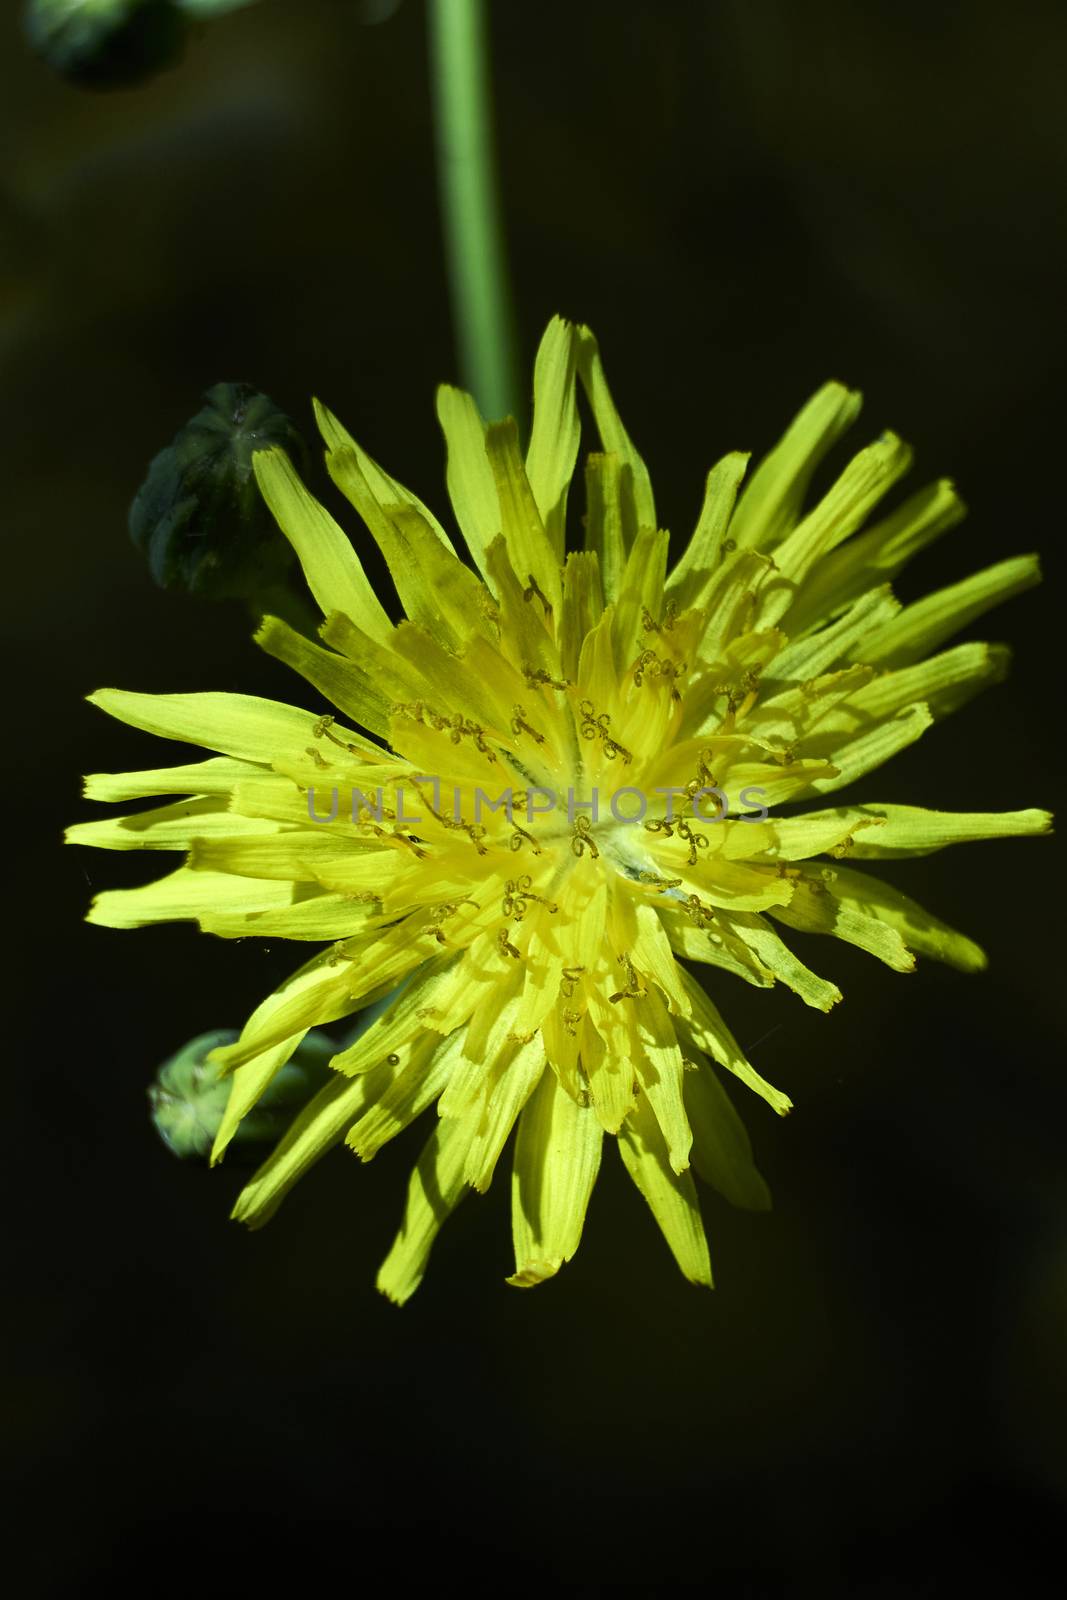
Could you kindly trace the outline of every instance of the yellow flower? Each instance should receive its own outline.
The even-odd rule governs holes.
[[[365,522],[386,560],[407,618],[394,627],[343,530],[308,493],[279,448],[255,456],[256,476],[324,614],[321,647],[268,616],[257,640],[317,687],[344,720],[237,694],[147,695],[104,689],[90,699],[132,726],[218,752],[189,766],[86,780],[94,800],[189,794],[191,799],[69,831],[80,844],[187,851],[187,862],[157,884],[99,895],[89,920],[124,928],[184,917],[215,934],[330,942],[254,1012],[236,1043],[217,1053],[234,1077],[214,1160],[306,1033],[393,994],[381,1015],[331,1062],[335,1073],[242,1192],[234,1215],[258,1226],[323,1151],[342,1139],[365,1160],[436,1101],[435,1125],[412,1178],[402,1227],[379,1275],[379,1288],[401,1303],[418,1287],[437,1228],[470,1186],[485,1191],[516,1122],[512,1201],[516,1285],[540,1283],[574,1255],[608,1133],[688,1279],[712,1283],[693,1170],[734,1203],[763,1208],[769,1197],[712,1060],[784,1114],[791,1102],[753,1069],[684,958],[765,988],[780,980],[821,1011],[841,997],[781,939],[777,926],[837,935],[904,972],[924,953],[973,972],[985,964],[979,947],[879,880],[840,861],[923,854],[960,841],[1047,831],[1044,811],[950,814],[884,803],[780,810],[852,785],[1005,670],[1006,650],[979,642],[938,649],[954,631],[1039,577],[1036,557],[1018,556],[902,608],[888,581],[964,511],[949,482],[926,488],[861,532],[868,515],[910,466],[908,446],[887,432],[853,458],[821,501],[804,507],[812,472],[857,416],[861,397],[832,382],[821,388],[742,487],[749,457],[730,453],[711,470],[697,529],[672,568],[646,469],[616,413],[592,334],[555,318],[536,356],[532,437],[524,461],[513,421],[486,426],[468,394],[439,390],[452,508],[475,565],[465,565],[433,514],[364,453],[326,409],[316,408],[331,476]],[[568,499],[579,450],[578,385],[594,416],[601,449],[585,460],[584,548],[565,553]]]

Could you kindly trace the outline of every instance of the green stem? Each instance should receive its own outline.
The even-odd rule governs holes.
[[[520,390],[516,382],[514,323],[494,161],[486,0],[428,0],[435,111],[438,173],[453,314],[464,381],[473,392],[481,410],[492,420],[511,414],[521,420]]]

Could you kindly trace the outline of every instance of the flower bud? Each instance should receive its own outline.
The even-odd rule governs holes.
[[[219,383],[205,394],[205,405],[153,459],[129,512],[129,534],[145,554],[155,583],[213,599],[238,598],[252,600],[279,585],[294,555],[260,496],[252,468],[253,453],[280,444],[299,460],[307,457],[304,443],[288,418],[264,395],[245,384]]]
[[[196,1036],[162,1066],[148,1091],[151,1119],[170,1151],[181,1158],[207,1159],[227,1106],[232,1077],[220,1075],[219,1064],[207,1058],[212,1050],[235,1041],[238,1036],[234,1030],[215,1030]],[[234,1147],[272,1142],[281,1136],[297,1112],[330,1077],[328,1061],[338,1048],[324,1033],[314,1031],[308,1034],[289,1062],[281,1068],[253,1110],[243,1120],[233,1140]]]
[[[61,76],[85,86],[103,88],[134,84],[175,62],[181,54],[187,21],[180,5],[172,0],[29,0],[24,15],[25,32],[32,49]]]

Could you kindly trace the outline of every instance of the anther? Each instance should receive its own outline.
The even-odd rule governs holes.
[[[523,594],[523,598],[528,604],[535,596],[540,600],[546,615],[551,617],[553,608],[534,578],[533,574],[527,574],[528,585]]]
[[[682,879],[665,879],[653,871],[641,871],[638,876],[640,882],[656,887],[658,892],[664,893],[681,885]]]
[[[712,908],[706,904],[694,893],[687,897],[685,908],[686,914],[695,927],[704,928],[714,919],[715,914]]]
[[[316,720],[313,729],[313,737],[318,738],[324,737],[334,744],[352,754],[361,754],[357,746],[341,739],[330,730],[336,719],[329,713]]]
[[[583,720],[581,735],[585,740],[592,740],[598,737],[603,741],[604,755],[609,760],[620,754],[624,757],[625,764],[629,764],[632,759],[631,753],[609,734],[611,718],[609,713],[597,713],[591,700],[585,699],[580,702],[579,710]]]
[[[698,849],[708,847],[709,841],[707,836],[693,832],[686,818],[680,818],[677,824],[679,835],[689,843],[689,852],[688,865],[694,865],[698,858]]]
[[[560,993],[561,997],[568,1000],[572,998],[584,972],[585,967],[576,967],[574,968],[564,968],[560,984]]]
[[[543,854],[541,847],[530,833],[517,824],[513,824],[514,830],[510,839],[510,848],[512,852],[517,852],[522,846],[524,841],[530,845],[535,855]]]
[[[525,681],[529,687],[533,688],[543,685],[562,690],[572,687],[570,680],[556,680],[543,668],[534,668],[528,665],[524,665],[522,670]]]
[[[516,705],[514,709],[514,714],[511,725],[511,731],[515,734],[525,731],[539,744],[545,744],[545,736],[532,727],[525,719],[524,707]]]
[[[572,851],[577,858],[583,856],[587,847],[594,859],[598,858],[600,853],[596,844],[590,833],[590,822],[587,817],[579,816],[574,820],[571,844]]]
[[[645,997],[648,991],[640,982],[639,977],[634,968],[631,958],[625,954],[617,957],[617,961],[625,966],[627,982],[627,987],[608,997],[609,1001],[614,1004],[624,999],[637,999]]]

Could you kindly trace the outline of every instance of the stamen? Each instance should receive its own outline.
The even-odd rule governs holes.
[[[541,855],[543,852],[536,840],[529,832],[513,822],[514,831],[510,839],[510,849],[515,853],[522,847],[524,840],[530,845],[535,855]]]
[[[410,848],[417,858],[424,859],[428,856],[428,852],[416,838],[398,829],[393,829],[392,837],[402,842]]]
[[[350,961],[354,959],[354,955],[349,951],[345,941],[339,941],[334,944],[326,958],[326,965],[334,967],[346,960]]]
[[[522,669],[523,675],[528,686],[532,688],[542,685],[546,685],[560,690],[564,690],[573,686],[570,680],[556,680],[543,668],[535,668],[525,664]]]
[[[313,732],[313,737],[318,738],[324,737],[334,744],[352,754],[358,755],[363,754],[357,746],[341,739],[330,731],[336,719],[333,715],[327,714],[318,719],[314,725]]]
[[[647,607],[642,606],[642,627],[647,632],[654,632],[669,631],[673,629],[677,616],[677,604],[673,599],[666,601],[662,623],[655,622]]]
[[[646,675],[650,677],[658,676],[671,682],[671,698],[676,701],[681,701],[681,693],[672,682],[687,671],[687,662],[676,662],[668,658],[660,658],[653,650],[645,649],[641,653],[636,662],[633,679],[635,686],[640,687],[643,683]]]
[[[641,871],[638,875],[638,881],[656,887],[659,893],[663,893],[680,885],[683,880],[679,879],[666,879],[651,871]]]
[[[698,849],[708,847],[709,841],[707,836],[693,832],[686,818],[679,818],[677,824],[678,835],[688,842],[690,852],[688,860],[689,865],[696,864],[698,856]]]
[[[587,847],[593,859],[598,858],[600,853],[590,833],[590,820],[586,817],[580,816],[575,818],[572,835],[571,844],[572,851],[576,857],[584,856]]]
[[[498,628],[500,624],[500,609],[484,585],[480,585],[478,591],[478,602],[481,609],[488,620]]]
[[[553,608],[536,581],[533,575],[528,573],[527,578],[528,586],[523,593],[523,598],[527,603],[531,602],[535,595],[541,602],[547,618],[552,615]]]
[[[539,744],[545,744],[545,736],[532,727],[525,719],[524,707],[516,705],[514,709],[514,714],[511,725],[511,731],[516,735],[523,731],[527,733]]]
[[[531,889],[532,879],[528,873],[516,880],[506,880],[505,893],[502,904],[502,915],[511,916],[516,923],[522,921],[527,909],[527,901],[532,900],[546,906],[551,915],[558,911],[557,904],[549,901]]]
[[[636,687],[640,687],[643,683],[646,671],[654,671],[658,664],[658,658],[653,650],[645,649],[640,653],[635,667],[633,680]],[[649,625],[655,626],[649,618]]]
[[[703,929],[715,918],[715,911],[694,893],[687,897],[685,907],[686,915],[695,927]]]
[[[618,754],[623,755],[626,765],[632,761],[632,755],[628,750],[611,737],[609,730],[611,718],[609,713],[597,713],[591,700],[585,699],[580,702],[579,710],[583,720],[581,735],[586,740],[602,739],[605,758],[612,760]]]
[[[468,898],[464,898],[457,901],[443,903],[431,909],[427,920],[429,930],[439,944],[446,945],[447,941],[440,925],[442,923],[457,912],[462,905],[470,905],[478,909],[478,902]]]
[[[642,985],[629,955],[623,954],[616,958],[619,963],[624,965],[626,970],[627,984],[626,988],[610,996],[609,1000],[613,1005],[624,999],[637,999],[645,997],[649,991]]]

